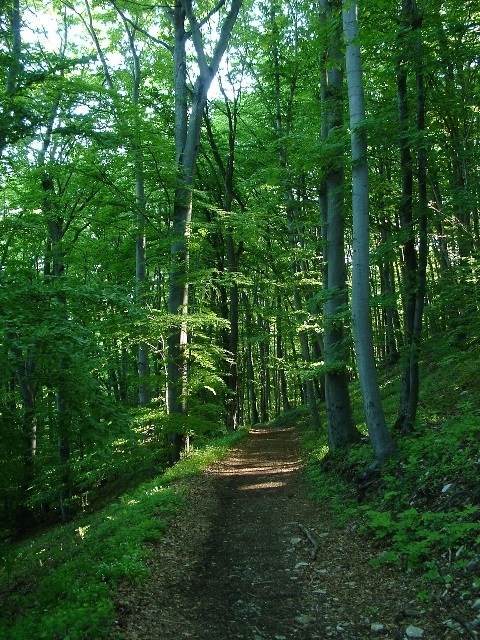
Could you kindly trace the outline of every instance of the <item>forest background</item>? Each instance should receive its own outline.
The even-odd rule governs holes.
[[[332,451],[345,452],[369,434],[369,473],[400,450],[413,453],[416,433],[428,423],[433,430],[443,421],[441,397],[437,415],[417,416],[421,359],[448,362],[475,350],[480,332],[478,311],[479,193],[479,10],[476,2],[416,1],[361,3],[357,28],[355,3],[322,0],[318,3],[243,2],[194,3],[180,0],[172,8],[136,2],[47,2],[41,3],[4,2],[1,17],[1,117],[0,354],[2,375],[0,397],[1,526],[4,536],[27,532],[40,523],[72,520],[109,483],[144,479],[174,463],[188,447],[305,405],[315,434]],[[459,411],[476,411],[468,396],[472,369],[458,375]],[[396,416],[387,427],[378,392],[395,396]],[[365,411],[353,410],[348,385],[359,378]],[[361,49],[364,91],[353,80]],[[369,362],[370,354],[383,372],[381,390]],[[476,429],[471,420],[469,429],[456,431],[459,444]],[[366,241],[370,263],[357,260]],[[358,331],[365,308],[369,319]]]

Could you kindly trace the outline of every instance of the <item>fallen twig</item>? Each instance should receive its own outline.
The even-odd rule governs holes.
[[[467,632],[473,640],[477,640],[478,638],[478,634],[466,620],[459,615],[454,613],[450,615],[453,621],[454,620],[460,624]]]
[[[310,553],[312,559],[316,559],[317,554],[319,549],[319,544],[315,539],[311,533],[305,526],[300,523],[297,523],[299,528],[304,535],[309,541],[312,544],[313,548]]]

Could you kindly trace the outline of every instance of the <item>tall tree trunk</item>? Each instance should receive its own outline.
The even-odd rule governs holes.
[[[8,108],[5,104],[3,108],[4,114],[4,121],[0,123],[0,158],[8,142],[9,136],[10,120],[15,118],[15,111],[13,107],[13,101],[17,85],[18,77],[22,69],[21,59],[21,49],[22,45],[21,32],[21,21],[20,4],[19,0],[11,0],[8,12],[8,16],[11,38],[10,58],[8,62],[5,89],[5,93],[6,103],[12,105],[11,113],[8,113]]]
[[[239,423],[238,370],[239,334],[239,289],[237,281],[239,265],[239,259],[243,250],[243,242],[236,248],[232,225],[228,223],[225,233],[225,253],[230,284],[229,293],[230,305],[225,305],[228,309],[225,314],[229,321],[230,326],[225,346],[228,351],[229,363],[229,369],[225,380],[227,389],[226,396],[226,427],[229,432],[237,429]],[[232,212],[234,199],[238,201],[242,211],[244,207],[239,197],[235,195],[234,184],[235,149],[238,114],[238,94],[234,98],[232,104],[220,82],[228,124],[228,155],[225,163],[218,148],[208,114],[205,119],[208,136],[213,155],[223,181],[225,199],[221,204],[225,212]]]
[[[21,50],[21,23],[20,4],[19,0],[11,0],[10,4],[9,13],[11,40],[10,58],[7,71],[6,88],[7,96],[11,97],[15,91],[19,74],[21,70],[21,64],[20,60]]]
[[[323,311],[324,317],[325,400],[326,404],[328,435],[328,442],[330,449],[348,449],[351,443],[358,440],[360,436],[354,425],[353,416],[350,400],[346,364],[348,357],[344,320],[348,302],[346,284],[346,272],[344,238],[344,179],[343,152],[339,150],[332,157],[325,180],[326,196],[321,202],[327,207],[322,213],[324,237],[324,270],[326,294]],[[327,145],[334,133],[343,126],[343,62],[341,48],[341,0],[321,0],[320,4],[322,20],[330,33],[328,48],[322,65],[326,69],[322,72],[323,132]]]
[[[246,327],[246,369],[248,393],[250,404],[250,421],[252,426],[260,422],[256,389],[255,380],[255,371],[252,344],[251,333],[253,326],[253,319],[248,300],[246,294],[244,294],[245,319]]]
[[[281,297],[277,295],[277,308],[279,312],[276,319],[276,356],[277,360],[280,364],[278,371],[279,385],[279,390],[283,411],[286,412],[291,410],[291,406],[288,395],[288,387],[283,363],[284,359],[283,338],[282,326],[280,314],[281,306]]]
[[[425,102],[423,72],[423,57],[421,41],[421,29],[423,16],[419,14],[416,0],[402,0],[402,20],[404,28],[412,28],[415,43],[414,50],[416,77],[416,126],[421,138],[418,146],[417,165],[418,205],[419,212],[418,223],[418,255],[416,247],[417,242],[413,212],[413,177],[411,141],[409,130],[407,82],[407,73],[405,64],[400,59],[398,70],[398,85],[400,140],[400,156],[402,175],[402,191],[401,216],[402,228],[407,237],[403,250],[404,261],[403,271],[405,343],[407,347],[406,364],[403,375],[401,396],[398,415],[395,425],[403,434],[410,434],[414,429],[419,393],[419,347],[426,287],[426,271],[428,251],[427,236],[427,208],[426,151],[423,137],[425,125]],[[404,57],[410,55],[405,43],[402,43]]]
[[[391,364],[397,363],[400,357],[398,350],[396,332],[396,326],[398,322],[398,310],[396,304],[396,293],[394,273],[392,262],[392,258],[386,255],[379,266],[381,285],[381,293],[384,300],[382,311],[386,335],[385,341],[386,345],[386,355],[387,361]],[[382,243],[387,242],[388,232],[384,224],[382,225],[380,231]]]
[[[270,378],[270,355],[269,351],[270,343],[270,329],[268,320],[264,320],[261,314],[258,314],[257,321],[258,332],[260,337],[258,341],[259,359],[259,368],[258,366],[260,393],[260,422],[265,423],[270,420],[270,399],[271,395]]]
[[[239,290],[237,281],[238,263],[241,248],[236,250],[232,227],[228,225],[226,233],[226,248],[227,264],[231,282],[230,289],[230,324],[229,347],[230,367],[227,387],[229,394],[229,401],[227,409],[226,426],[228,431],[233,431],[238,428],[239,414],[238,383],[239,321]],[[234,100],[233,113],[227,97],[224,92],[224,99],[229,125],[229,149],[224,178],[225,186],[225,210],[230,213],[233,207],[234,189],[235,148],[237,119],[237,99]]]
[[[168,340],[168,413],[187,416],[187,360],[186,356],[187,334],[186,317],[188,313],[188,282],[189,240],[192,215],[192,192],[195,174],[202,119],[210,85],[217,72],[241,5],[241,0],[233,0],[223,23],[209,62],[205,53],[200,26],[193,12],[192,3],[187,0],[176,0],[173,11],[166,11],[173,23],[174,36],[175,141],[177,170],[177,185],[175,193],[172,227],[171,256],[169,280],[169,314],[179,319],[171,325]],[[186,49],[187,33],[185,27],[186,18],[189,23],[199,71],[190,101],[187,82]],[[181,430],[175,430],[171,436],[171,462],[179,459],[184,439]]]
[[[68,335],[67,304],[66,294],[60,289],[60,283],[65,274],[65,255],[63,247],[63,239],[65,232],[64,220],[57,204],[54,181],[46,165],[46,156],[52,141],[52,133],[59,106],[59,97],[52,107],[51,117],[47,126],[41,151],[40,151],[38,164],[42,171],[41,177],[42,197],[42,209],[46,222],[48,237],[44,272],[54,283],[54,295],[57,305],[58,319],[65,325],[65,335]],[[69,521],[75,514],[70,502],[72,494],[72,480],[70,466],[70,442],[71,416],[68,404],[67,382],[69,374],[69,364],[65,349],[62,349],[57,362],[55,397],[57,432],[57,445],[60,481],[59,492],[60,511],[63,522]]]
[[[55,390],[55,398],[58,444],[58,456],[60,472],[60,485],[59,492],[61,516],[63,521],[69,521],[75,514],[70,502],[72,494],[72,480],[70,468],[70,455],[71,451],[70,440],[71,418],[67,397],[67,380],[69,373],[68,359],[65,354],[58,357],[57,372],[58,381]],[[63,246],[64,222],[55,205],[55,190],[52,178],[46,170],[42,177],[42,186],[44,193],[42,209],[47,219],[51,251],[45,260],[51,264],[50,277],[55,279],[59,287],[59,279],[64,276],[65,267]],[[57,291],[55,298],[58,305],[58,317],[67,326],[66,295],[62,292]]]
[[[401,63],[398,68],[397,78],[400,138],[400,164],[402,180],[402,190],[400,208],[400,216],[402,229],[406,237],[402,251],[402,274],[403,290],[402,294],[404,322],[404,343],[410,346],[412,339],[414,312],[416,269],[417,269],[413,223],[413,184],[412,155],[410,145],[409,130],[407,86],[407,71]],[[404,423],[408,423],[408,401],[410,393],[410,372],[408,363],[403,374],[399,409],[396,426],[403,430]]]
[[[343,24],[346,47],[346,63],[350,119],[352,166],[353,253],[352,276],[352,322],[357,365],[366,421],[376,461],[381,464],[396,452],[395,444],[386,424],[376,373],[370,312],[369,261],[369,199],[367,145],[365,122],[364,93],[363,89],[356,0],[343,0]]]
[[[34,523],[34,516],[32,510],[28,505],[29,492],[32,486],[35,476],[34,463],[37,445],[36,387],[32,377],[35,371],[35,361],[31,352],[24,355],[21,349],[15,343],[17,336],[13,334],[8,336],[12,351],[19,364],[17,370],[17,381],[23,405],[22,443],[22,450],[23,472],[21,477],[19,494],[17,502],[19,506],[17,517],[17,527],[20,533],[24,533],[31,529]]]
[[[137,212],[136,221],[137,230],[136,235],[136,300],[142,304],[145,295],[146,273],[146,234],[145,230],[146,218],[146,208],[145,185],[144,162],[138,110],[140,96],[141,76],[141,70],[140,59],[135,44],[134,32],[124,17],[124,25],[129,41],[133,61],[132,80],[132,102],[135,110],[134,117],[133,149],[134,159],[136,205]],[[138,390],[140,407],[145,407],[151,402],[151,389],[148,381],[150,373],[149,350],[145,340],[140,340],[138,346],[137,365],[139,380]],[[140,327],[140,334],[145,334],[145,327]]]
[[[423,51],[421,30],[422,20],[415,2],[415,14],[413,24],[415,42],[414,46],[416,85],[416,122],[418,137],[417,165],[418,203],[418,259],[416,279],[415,307],[413,320],[411,345],[410,350],[410,394],[407,409],[408,420],[403,425],[404,432],[409,433],[414,429],[419,398],[419,390],[420,384],[419,367],[420,347],[426,290],[426,274],[428,258],[428,239],[427,235],[428,225],[427,167],[427,157],[425,129],[425,92],[423,62]]]

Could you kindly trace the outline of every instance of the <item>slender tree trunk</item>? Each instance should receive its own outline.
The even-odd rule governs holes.
[[[398,70],[398,91],[400,142],[400,163],[402,179],[402,199],[400,205],[400,213],[402,229],[407,238],[403,246],[402,255],[403,306],[404,324],[404,343],[409,346],[412,341],[413,326],[415,307],[415,293],[416,271],[417,267],[413,223],[413,182],[412,159],[409,137],[408,101],[407,94],[407,72],[401,64]],[[408,401],[410,393],[410,372],[409,363],[405,367],[402,383],[400,403],[396,426],[403,430],[403,425],[408,422]]]
[[[259,368],[260,404],[260,421],[264,423],[268,422],[270,418],[270,399],[271,395],[270,376],[269,347],[270,338],[269,340],[270,330],[269,323],[263,319],[262,315],[257,315],[257,322],[258,332],[261,337],[258,342],[259,358]]]
[[[402,381],[402,389],[398,416],[395,426],[404,434],[410,434],[414,428],[419,395],[419,350],[426,286],[426,270],[428,253],[427,234],[427,208],[426,151],[423,137],[425,125],[425,104],[421,36],[422,17],[419,13],[415,0],[403,0],[402,9],[402,17],[404,28],[411,27],[415,41],[414,53],[416,73],[416,126],[421,138],[418,147],[417,163],[418,205],[419,210],[418,229],[418,255],[416,247],[415,227],[413,215],[413,179],[412,156],[408,115],[407,74],[405,67],[400,61],[398,72],[398,84],[400,139],[400,156],[402,171],[402,196],[401,211],[402,227],[407,236],[404,248],[404,263],[403,267],[405,343],[408,350],[406,356],[407,360]],[[404,56],[408,55],[404,44]]]
[[[231,360],[228,380],[229,400],[229,405],[227,409],[227,430],[232,431],[237,430],[239,418],[238,377],[239,326],[239,288],[236,280],[238,271],[239,252],[237,252],[232,228],[228,225],[226,236],[226,247],[227,265],[231,280],[230,293],[230,319],[229,356]],[[237,119],[237,100],[234,101],[233,113],[226,95],[224,94],[225,105],[228,117],[229,127],[229,150],[224,179],[225,183],[225,210],[230,213],[233,207],[234,187],[235,147]]]
[[[10,58],[8,62],[7,73],[5,88],[5,95],[6,101],[10,102],[12,107],[12,112],[14,115],[13,101],[19,75],[22,69],[21,59],[21,49],[22,45],[21,32],[21,21],[20,4],[19,0],[11,0],[9,10],[9,15],[11,42]],[[8,142],[8,130],[9,128],[8,119],[12,116],[8,115],[0,128],[0,158]],[[3,108],[5,116],[9,111],[6,104]]]
[[[203,44],[200,26],[193,12],[192,4],[187,0],[176,0],[173,11],[166,11],[173,23],[174,36],[175,141],[177,169],[177,184],[175,195],[172,230],[170,274],[169,279],[169,314],[179,320],[171,325],[168,340],[168,413],[187,417],[187,381],[188,365],[186,356],[187,334],[189,241],[192,212],[193,187],[201,129],[201,125],[209,88],[218,69],[241,5],[241,0],[233,0],[223,23],[211,57],[208,62]],[[199,70],[190,101],[187,80],[186,49],[187,33],[185,27],[186,18],[188,22]],[[171,436],[171,462],[179,459],[184,439],[183,430],[175,430]]]
[[[278,315],[276,321],[276,354],[277,360],[280,364],[278,371],[279,383],[279,390],[283,411],[286,412],[291,410],[291,406],[288,395],[288,387],[283,363],[284,359],[284,352],[282,338],[282,325],[280,315]],[[281,299],[279,295],[277,298],[277,309],[281,310]]]
[[[413,26],[415,34],[416,97],[417,131],[419,135],[417,158],[418,208],[419,212],[418,235],[418,259],[416,283],[415,306],[412,331],[412,341],[410,351],[410,395],[407,408],[409,422],[404,425],[404,432],[408,433],[413,431],[415,423],[418,404],[420,383],[419,368],[420,347],[426,291],[426,276],[428,257],[428,207],[427,184],[427,156],[425,130],[425,93],[423,63],[423,48],[421,40],[421,26],[422,22],[417,10]]]
[[[324,333],[325,393],[328,433],[328,442],[330,449],[344,448],[348,450],[351,443],[358,440],[360,436],[354,425],[353,416],[350,400],[346,363],[348,356],[344,323],[344,317],[348,306],[344,238],[344,180],[343,151],[338,149],[337,158],[332,159],[325,178],[326,196],[320,203],[327,207],[322,213],[324,240],[324,284],[326,288],[326,299],[324,305]],[[343,106],[344,102],[343,77],[343,62],[341,50],[341,0],[320,0],[321,16],[326,28],[331,28],[328,47],[322,65],[322,88],[323,116],[322,133],[327,144],[331,138],[331,134],[343,126]]]
[[[72,494],[72,480],[70,466],[70,456],[71,450],[70,441],[71,417],[67,397],[67,381],[69,374],[69,365],[66,355],[60,355],[58,361],[58,381],[55,391],[55,397],[58,445],[58,456],[60,472],[60,484],[59,493],[61,517],[64,522],[71,520],[74,514],[70,501]],[[64,223],[63,219],[55,207],[55,192],[53,180],[46,171],[42,177],[42,185],[44,193],[43,210],[46,217],[51,249],[51,253],[46,260],[51,262],[50,276],[58,282],[64,275],[65,268],[63,247]],[[66,295],[62,292],[57,292],[55,296],[59,308],[58,315],[67,327]]]
[[[225,239],[225,251],[230,283],[229,298],[230,304],[224,306],[229,309],[225,314],[230,323],[226,347],[229,353],[229,369],[226,378],[227,391],[226,396],[226,427],[229,432],[237,429],[239,424],[238,371],[239,329],[239,288],[236,280],[239,267],[239,259],[242,252],[242,245],[236,247],[232,226],[227,224]],[[225,212],[233,212],[234,187],[235,148],[238,112],[238,95],[234,98],[232,106],[225,92],[221,86],[228,123],[228,139],[229,143],[227,161],[223,162],[221,155],[216,142],[208,115],[206,116],[207,131],[213,155],[223,180],[225,195],[225,200],[222,204]]]
[[[21,54],[21,23],[20,4],[19,0],[11,0],[10,5],[9,13],[11,36],[11,57],[8,65],[6,85],[6,92],[8,96],[12,96],[17,86],[17,81],[21,68],[20,56]]]
[[[35,361],[32,354],[23,354],[21,349],[15,345],[16,335],[9,335],[8,339],[12,345],[12,352],[19,363],[17,371],[17,382],[22,400],[23,408],[22,440],[23,442],[22,451],[23,471],[20,483],[20,489],[17,502],[19,506],[17,517],[17,529],[22,533],[29,531],[34,523],[34,515],[27,503],[29,495],[35,476],[34,463],[37,445],[36,387],[32,377],[35,371]]]
[[[253,325],[253,318],[251,313],[246,295],[244,293],[245,320],[247,329],[246,342],[246,369],[248,393],[250,401],[251,410],[250,412],[251,424],[252,426],[260,422],[255,382],[255,371],[251,336],[251,332]]]
[[[364,93],[363,89],[356,0],[343,0],[343,24],[346,47],[346,63],[350,119],[352,163],[353,256],[352,275],[352,322],[358,371],[365,415],[370,438],[377,463],[382,463],[395,453],[396,449],[394,441],[386,425],[376,373],[369,302],[370,297],[369,280],[369,199],[367,145],[365,125]]]
[[[395,276],[392,262],[394,257],[386,254],[379,265],[381,288],[381,294],[384,301],[382,307],[383,321],[385,329],[385,341],[386,351],[385,355],[388,363],[393,364],[397,363],[400,357],[398,349],[397,338],[398,311],[396,301],[396,293]],[[380,232],[382,244],[386,244],[390,230],[386,221],[380,223]]]
[[[229,398],[227,410],[226,423],[227,430],[232,431],[237,430],[238,426],[239,416],[238,381],[238,362],[239,340],[239,292],[237,283],[233,281],[230,287],[230,323],[229,346],[229,356],[231,360],[229,365],[228,388]],[[227,250],[227,261],[230,274],[234,277],[238,270],[237,257],[234,248],[234,239],[229,231],[226,238]]]
[[[125,28],[129,41],[133,62],[132,85],[132,100],[133,106],[136,111],[134,115],[134,138],[133,145],[135,180],[135,188],[137,215],[136,224],[137,228],[136,237],[136,300],[142,304],[145,295],[146,273],[146,234],[145,230],[146,218],[146,207],[144,161],[140,131],[140,126],[138,110],[140,96],[141,76],[140,59],[135,44],[134,34],[128,23],[124,20]],[[151,389],[148,381],[150,373],[149,350],[145,341],[141,340],[138,345],[137,364],[139,380],[139,407],[145,407],[151,402]],[[145,327],[140,327],[140,335],[145,333]]]

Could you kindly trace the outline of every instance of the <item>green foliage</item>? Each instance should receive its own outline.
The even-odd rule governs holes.
[[[209,446],[193,450],[164,474],[139,486],[93,515],[84,515],[73,523],[53,529],[30,540],[12,545],[4,544],[0,549],[2,571],[0,575],[0,637],[12,640],[24,640],[29,637],[41,640],[97,640],[108,637],[114,617],[114,598],[116,585],[125,580],[139,584],[149,575],[145,562],[150,553],[150,545],[159,540],[170,518],[183,504],[186,485],[182,482],[226,454],[228,447],[245,434],[243,430],[211,442]]]
[[[360,461],[365,462],[365,447],[353,446],[349,453],[340,449],[329,451],[325,434],[315,445],[310,448],[308,470],[308,480],[310,487],[310,494],[313,499],[330,504],[335,523],[339,526],[343,526],[355,511],[357,503],[356,490],[352,482],[352,471]]]
[[[22,29],[34,35],[20,45],[18,69],[7,15],[0,35],[2,87],[14,79],[16,87],[0,96],[5,118],[0,133],[2,199],[0,217],[0,368],[4,373],[0,394],[0,487],[9,531],[24,508],[37,515],[58,510],[59,488],[69,487],[68,505],[86,510],[115,485],[118,490],[165,467],[170,433],[188,435],[196,448],[184,461],[192,472],[212,454],[197,448],[224,430],[230,364],[237,367],[240,416],[247,421],[256,393],[267,416],[279,408],[281,371],[292,405],[304,401],[303,383],[344,367],[355,377],[349,334],[341,363],[326,363],[320,347],[325,326],[351,321],[348,306],[325,318],[321,308],[342,292],[321,288],[329,252],[318,215],[328,168],[345,169],[345,238],[348,273],[352,264],[347,127],[337,126],[326,141],[321,135],[329,102],[322,99],[322,54],[338,23],[328,20],[322,29],[315,5],[245,6],[222,79],[224,91],[208,107],[214,142],[205,136],[200,144],[190,232],[187,315],[167,315],[172,250],[176,180],[174,109],[171,24],[161,7],[124,3],[125,22],[115,9],[92,2],[91,11],[107,60],[116,60],[109,79],[81,16],[85,6],[65,13],[58,2],[45,2],[21,14]],[[369,138],[372,314],[378,357],[387,355],[387,314],[400,352],[404,335],[403,250],[406,239],[419,240],[417,194],[411,225],[402,225],[402,173],[399,161],[397,75],[400,66],[408,75],[409,106],[415,105],[415,72],[422,71],[430,84],[425,96],[427,132],[417,130],[414,107],[409,109],[408,138],[414,167],[416,151],[425,146],[428,158],[428,288],[424,330],[435,341],[423,352],[422,397],[414,438],[399,442],[400,458],[386,466],[361,497],[352,479],[371,462],[368,446],[328,455],[325,441],[308,431],[309,411],[304,407],[285,417],[305,429],[305,454],[314,460],[310,473],[313,494],[323,500],[336,496],[332,506],[338,518],[360,517],[368,534],[389,547],[390,559],[434,573],[448,545],[463,558],[474,549],[473,524],[477,516],[479,386],[478,135],[478,9],[473,1],[426,6],[420,29],[399,25],[398,8],[384,0],[363,7],[360,18],[367,107],[365,126]],[[184,321],[188,332],[187,416],[165,414],[168,328]],[[66,573],[44,589],[65,598],[57,585],[66,584],[79,601],[64,608],[103,600],[103,590],[122,576],[141,575],[136,549],[128,544],[128,559],[101,549],[104,560],[98,591],[82,594]],[[148,345],[153,406],[139,411],[136,353],[139,341]],[[382,370],[384,406],[392,424],[398,404],[400,366]],[[146,235],[145,282],[137,283],[135,250],[140,231]],[[42,32],[44,14],[62,36],[61,53],[53,53]],[[233,284],[239,292],[238,358],[232,339]],[[132,44],[140,54],[139,95],[133,99]],[[365,431],[358,385],[351,393],[359,427]],[[308,333],[312,361],[304,363],[298,339]],[[53,638],[65,612],[59,611],[42,631]],[[69,453],[60,466],[58,443],[66,433]],[[145,202],[139,202],[138,173],[140,155]],[[159,533],[154,525],[139,525],[147,540]],[[31,408],[20,387],[22,374],[32,393]],[[147,36],[153,23],[165,47]],[[412,56],[418,36],[423,38],[422,56]],[[101,625],[94,625],[84,632],[97,638]],[[419,194],[417,171],[413,171],[413,193]],[[125,25],[137,25],[129,41]]]
[[[477,506],[468,505],[462,509],[453,509],[446,513],[420,512],[413,507],[406,510],[394,513],[388,510],[379,511],[368,506],[362,509],[365,520],[362,531],[368,535],[372,533],[377,539],[386,538],[389,542],[389,550],[380,556],[380,560],[392,562],[403,565],[410,569],[425,567],[429,568],[433,562],[432,557],[444,553],[446,549],[462,550],[465,544],[473,546],[478,528],[476,520],[479,510]],[[462,558],[453,568],[463,567],[465,562]]]
[[[13,582],[24,581],[25,585],[15,596],[6,600],[0,625],[0,633],[15,640],[31,636],[46,640],[69,637],[73,639],[106,637],[114,615],[113,594],[115,585],[119,580],[142,581],[147,572],[144,562],[148,552],[146,544],[159,538],[165,526],[165,519],[181,505],[181,496],[171,489],[162,488],[154,481],[144,485],[93,516],[85,517],[73,524],[38,537],[30,543],[19,544],[15,550],[7,552],[3,562],[16,564],[11,574],[3,577],[2,591]],[[35,574],[29,579],[28,572],[35,566]]]
[[[479,544],[480,492],[478,485],[478,444],[480,435],[479,416],[480,398],[476,374],[478,353],[474,350],[468,353],[445,351],[445,343],[426,348],[427,356],[423,369],[423,391],[421,401],[421,418],[412,437],[398,439],[399,456],[386,463],[379,473],[365,481],[365,489],[358,476],[369,465],[371,452],[364,444],[353,446],[348,456],[341,452],[330,452],[322,439],[309,448],[309,479],[312,497],[329,505],[339,522],[356,521],[364,535],[376,541],[380,550],[374,562],[388,562],[410,570],[423,578],[418,582],[419,596],[428,600],[436,589],[447,589],[468,594],[473,588],[465,568],[469,561],[477,557]],[[391,382],[392,370],[385,368],[382,372],[382,392],[385,399],[397,395]],[[394,414],[396,406],[387,401],[384,406]],[[353,397],[359,391],[355,383]]]
[[[176,480],[194,475],[216,460],[220,459],[227,454],[227,448],[231,446],[249,432],[245,429],[241,429],[210,441],[209,444],[195,446],[195,440],[192,448],[189,453],[183,455],[180,461],[175,465],[167,469],[163,476],[165,482],[172,482]]]

